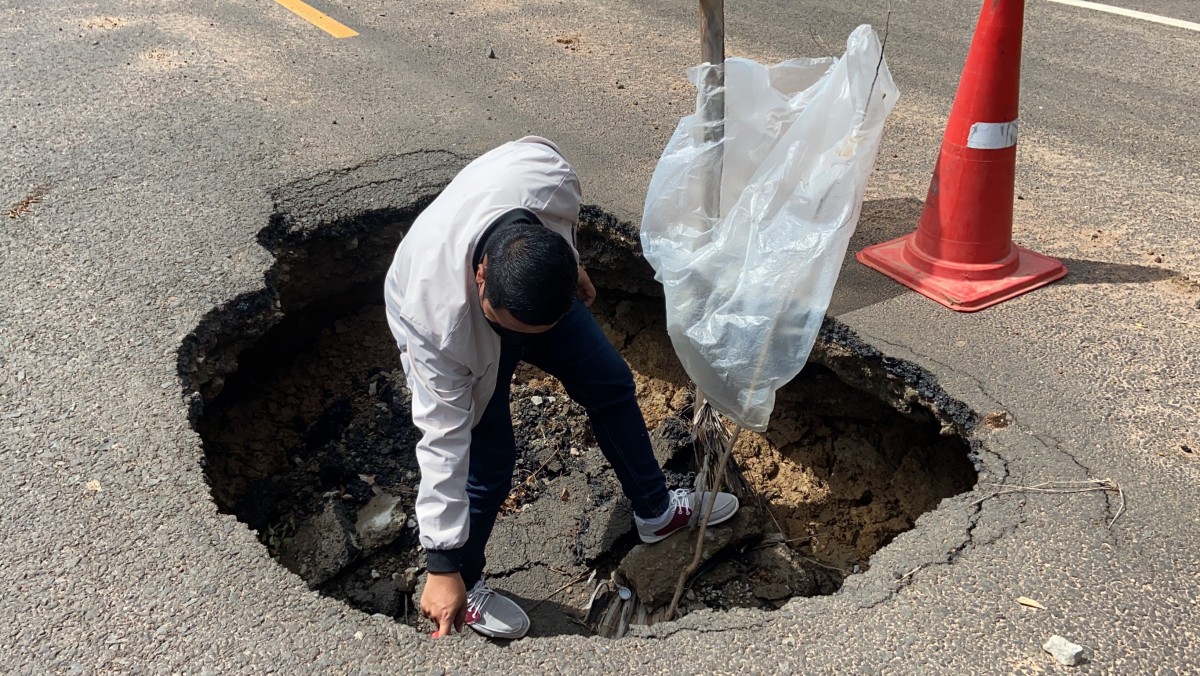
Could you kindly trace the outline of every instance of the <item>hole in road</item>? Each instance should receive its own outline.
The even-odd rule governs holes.
[[[381,281],[401,235],[422,206],[368,214],[297,235],[280,215],[260,238],[277,256],[264,288],[211,311],[180,352],[180,371],[191,392],[193,425],[203,438],[207,473],[217,505],[251,527],[274,557],[322,593],[417,626],[416,602],[423,570],[412,509],[419,476],[413,451],[419,437],[410,420],[409,397],[382,305]],[[909,363],[884,357],[835,322],[827,322],[807,367],[780,395],[771,428],[763,435],[743,434],[736,451],[743,510],[732,523],[711,530],[719,540],[684,598],[685,609],[778,608],[791,597],[833,593],[851,573],[867,569],[869,557],[945,498],[969,490],[977,478],[966,437],[976,415],[944,394],[929,375]],[[490,543],[488,573],[493,585],[519,601],[534,617],[533,636],[569,633],[619,635],[630,625],[660,622],[677,573],[692,558],[693,537],[679,534],[653,547],[636,547],[628,506],[594,442],[583,409],[569,400],[555,380],[524,365],[514,379],[512,410],[520,452],[513,489]],[[634,369],[641,403],[670,483],[687,485],[693,461],[685,422],[692,396],[666,336],[661,294],[636,245],[636,233],[595,209],[584,208],[579,246],[601,293],[593,312]],[[623,601],[617,582],[635,591],[630,601]]]

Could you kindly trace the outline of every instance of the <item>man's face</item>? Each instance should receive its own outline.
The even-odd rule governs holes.
[[[508,330],[520,333],[535,334],[543,333],[553,328],[557,324],[539,325],[532,325],[522,322],[516,318],[506,309],[496,310],[486,298],[485,292],[487,260],[486,256],[477,268],[476,281],[478,289],[481,307],[486,317],[491,321]]]

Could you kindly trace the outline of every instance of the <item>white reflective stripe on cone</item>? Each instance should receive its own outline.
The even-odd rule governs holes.
[[[1010,122],[1000,123],[977,122],[970,127],[967,143],[967,148],[992,150],[1008,148],[1017,145],[1018,129],[1018,119]]]

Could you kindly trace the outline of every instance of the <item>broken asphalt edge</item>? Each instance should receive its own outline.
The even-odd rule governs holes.
[[[299,309],[281,301],[277,290],[283,253],[316,241],[362,237],[399,222],[410,222],[469,160],[449,151],[426,150],[375,159],[350,167],[320,173],[284,186],[273,195],[273,215],[257,236],[258,243],[275,257],[260,289],[240,294],[209,311],[183,340],[177,354],[177,371],[191,424],[194,428],[203,413],[205,385],[237,370],[237,355],[277,324],[288,311]],[[944,391],[933,373],[911,361],[887,355],[835,318],[826,317],[810,359],[827,366],[850,385],[874,394],[908,415],[918,407],[932,413],[943,426],[943,434],[958,433],[970,443],[970,458],[980,476],[1002,483],[1009,475],[1007,460],[986,445],[978,434],[980,417],[971,407]],[[986,504],[972,505],[980,489],[976,489],[947,499],[873,557],[871,570],[852,576],[834,596],[857,595],[855,607],[863,611],[886,603],[913,583],[923,569],[953,564],[973,547],[989,545],[1017,527],[1002,527],[1000,534],[981,542],[974,535]],[[898,569],[886,574],[874,561],[904,542],[910,547],[921,538],[922,522],[936,518],[957,521],[955,538],[906,554],[903,573]],[[605,239],[640,252],[637,226],[619,219],[595,205],[583,205],[580,221],[581,236],[603,230]],[[704,618],[711,610],[701,610],[673,622],[635,629],[630,636],[664,639],[682,631],[712,632]],[[724,610],[720,631],[757,627],[776,620],[776,614],[752,610]],[[817,599],[797,597],[775,613],[790,613]]]

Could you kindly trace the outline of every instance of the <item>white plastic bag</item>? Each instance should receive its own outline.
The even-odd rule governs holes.
[[[723,92],[704,88],[710,65],[689,69],[689,77],[698,88],[697,113],[682,119],[663,153],[650,184],[641,226],[643,252],[665,289],[668,331],[687,373],[716,409],[747,429],[765,430],[774,404],[776,390],[796,376],[805,363],[821,325],[845,252],[858,220],[867,178],[874,164],[884,122],[899,97],[874,30],[864,25],[852,32],[842,59],[794,59],[770,67],[736,57],[725,62],[725,115],[723,139],[701,112],[710,98]],[[704,199],[720,180],[720,216],[705,211]]]

